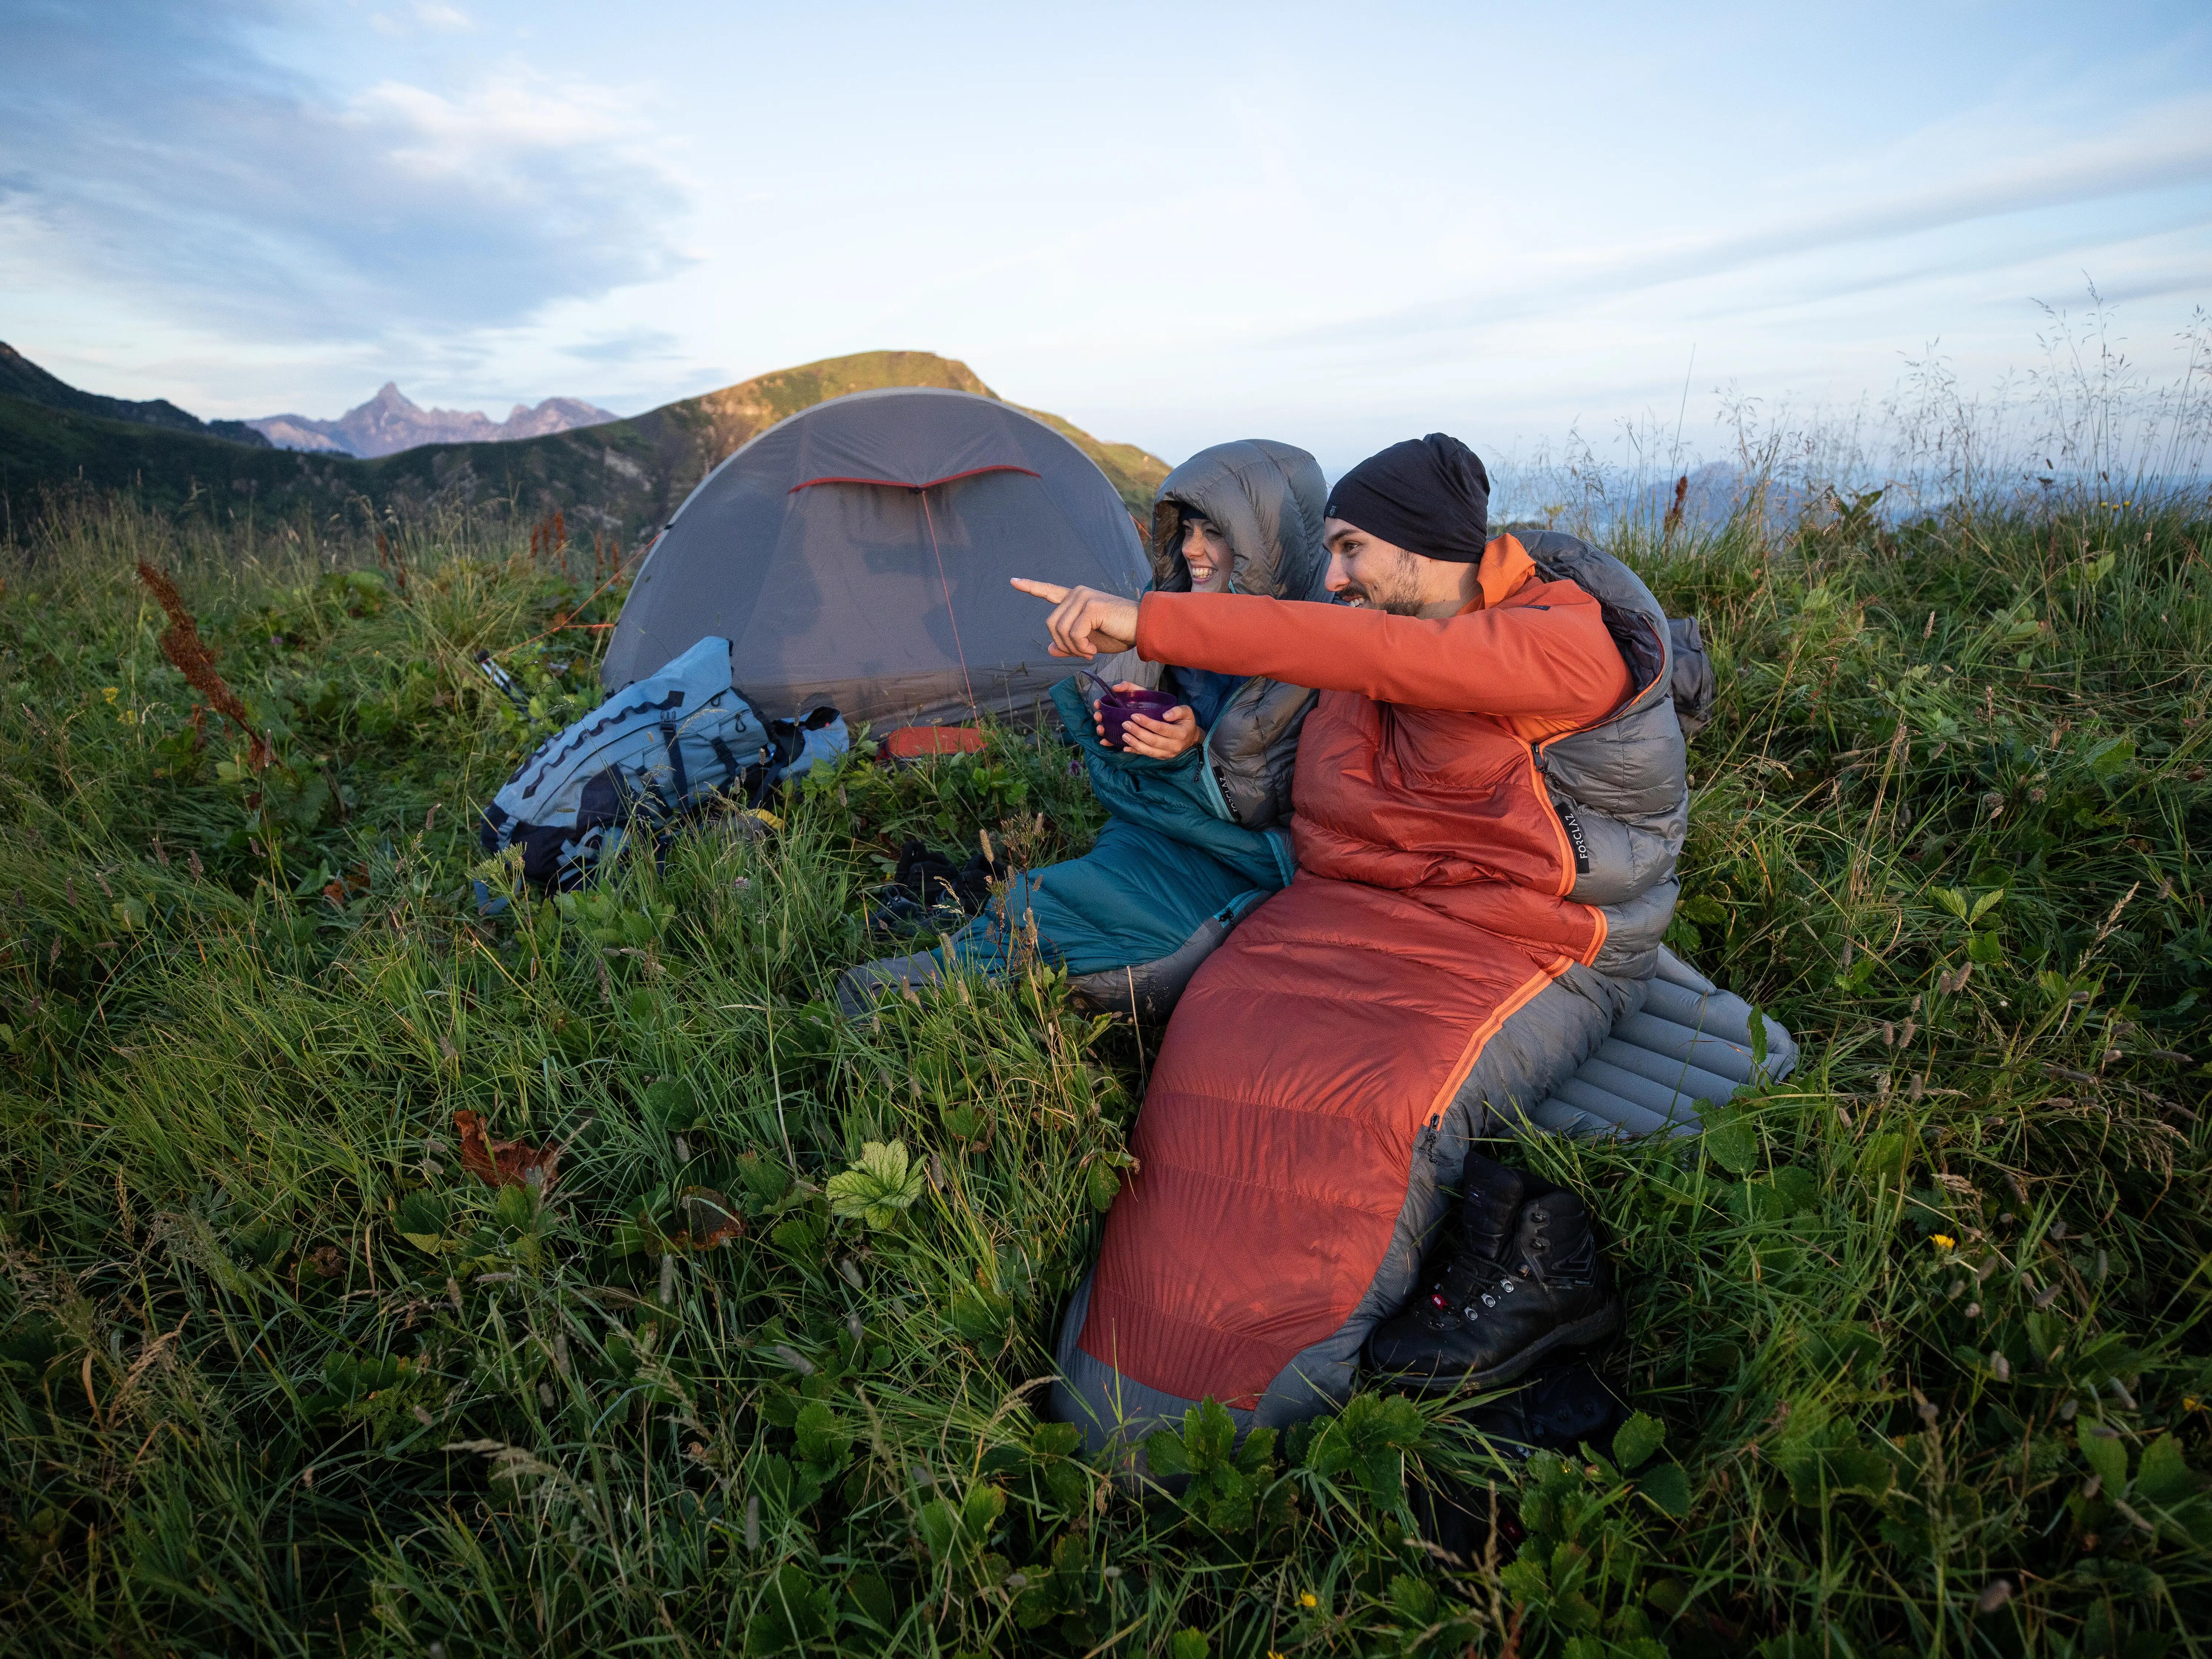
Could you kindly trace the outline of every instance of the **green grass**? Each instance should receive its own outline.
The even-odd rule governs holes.
[[[10,1651],[62,1654],[819,1653],[1824,1655],[2199,1653],[2212,1613],[2207,1088],[2211,600],[2202,510],[1730,529],[1688,550],[1622,547],[1717,647],[1722,712],[1692,750],[1698,796],[1677,945],[1801,1035],[1806,1065],[1684,1143],[1533,1146],[1516,1153],[1592,1195],[1614,1233],[1633,1311],[1613,1371],[1644,1413],[1617,1443],[1516,1469],[1469,1431],[1467,1401],[1361,1396],[1339,1420],[1233,1455],[1200,1420],[1181,1449],[1198,1472],[1182,1504],[1115,1487],[1036,1416],[1058,1303],[1087,1266],[1145,1075],[1136,1040],[1071,1012],[1050,975],[956,988],[855,1030],[823,1005],[837,971],[866,953],[857,896],[909,834],[962,848],[983,829],[1034,863],[1085,845],[1096,814],[1049,738],[1001,730],[987,757],[893,772],[861,759],[786,800],[775,834],[703,829],[577,901],[482,905],[470,819],[524,748],[591,695],[590,633],[559,633],[513,657],[538,703],[528,723],[486,693],[470,654],[540,635],[586,588],[464,520],[424,526],[364,566],[299,544],[203,541],[124,506],[64,516],[10,560],[0,605],[0,1146],[6,1158],[0,1240],[0,1620]],[[137,557],[172,568],[277,754],[265,771],[165,662]],[[1437,1474],[1495,1484],[1509,1532],[1470,1570],[1422,1549],[1406,1498]],[[561,1158],[550,1188],[487,1187],[461,1164],[457,1111]],[[890,1141],[856,1197],[840,1175]]]

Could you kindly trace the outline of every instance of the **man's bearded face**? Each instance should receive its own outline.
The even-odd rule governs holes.
[[[1401,616],[1417,616],[1429,600],[1424,591],[1423,574],[1414,554],[1356,532],[1332,538],[1328,586],[1341,603]]]

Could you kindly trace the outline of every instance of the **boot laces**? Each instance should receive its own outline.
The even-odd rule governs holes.
[[[1561,1289],[1583,1289],[1594,1283],[1598,1257],[1595,1229],[1585,1227],[1571,1249],[1553,1259],[1553,1243],[1548,1231],[1549,1215],[1540,1212],[1536,1218],[1536,1237],[1532,1243],[1530,1259],[1524,1259],[1519,1270],[1523,1277],[1532,1276],[1548,1285]]]
[[[1455,1320],[1473,1323],[1516,1289],[1513,1273],[1504,1262],[1463,1237],[1429,1288],[1423,1316],[1432,1328],[1443,1328]]]

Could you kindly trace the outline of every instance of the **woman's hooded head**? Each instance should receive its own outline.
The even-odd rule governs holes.
[[[1320,536],[1328,489],[1317,462],[1304,449],[1271,440],[1242,440],[1212,447],[1191,457],[1169,474],[1156,498],[1150,550],[1156,589],[1164,592],[1188,592],[1192,583],[1182,550],[1186,525],[1191,518],[1203,518],[1230,546],[1231,591],[1288,599],[1326,599],[1327,556]]]

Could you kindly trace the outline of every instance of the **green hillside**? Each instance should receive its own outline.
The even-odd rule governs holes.
[[[849,393],[892,386],[939,387],[999,397],[963,363],[927,353],[877,350],[775,372],[617,422],[518,441],[430,445],[374,461],[264,449],[97,412],[117,400],[91,398],[82,409],[18,395],[15,380],[0,380],[0,483],[18,517],[58,485],[131,489],[159,509],[214,506],[218,512],[328,516],[355,504],[419,506],[434,499],[511,500],[532,516],[556,509],[628,542],[662,522],[711,467],[765,427],[817,403]],[[1167,464],[1133,445],[1103,443],[1054,414],[1029,410],[1077,444],[1102,470],[1134,514],[1145,514]]]
[[[11,345],[0,341],[0,395],[71,412],[228,440],[251,447],[270,447],[264,434],[240,421],[204,422],[166,400],[131,401],[85,392],[70,385],[27,359]]]
[[[36,516],[43,498],[57,490],[83,485],[97,491],[127,490],[157,509],[213,511],[218,518],[252,507],[322,517],[371,488],[363,465],[342,457],[303,454],[245,445],[187,431],[60,409],[15,396],[0,395],[0,487],[15,522]]]

